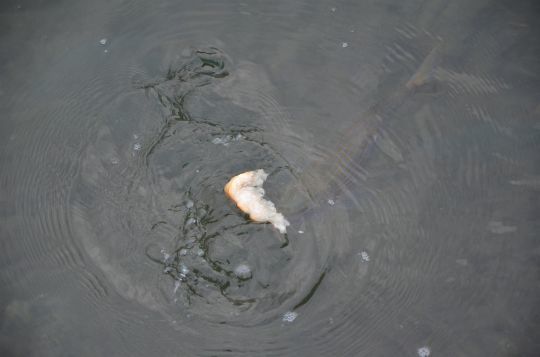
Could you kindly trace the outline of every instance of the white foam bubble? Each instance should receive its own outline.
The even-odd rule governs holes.
[[[362,251],[360,254],[361,259],[366,262],[369,262],[370,260],[370,258],[367,252],[366,251]]]
[[[423,347],[422,347],[417,350],[418,354],[419,357],[426,357],[430,356],[431,351],[429,347],[425,346]]]
[[[181,264],[180,269],[181,274],[186,275],[190,272],[189,268],[183,264]]]
[[[298,317],[298,313],[297,313],[293,311],[289,311],[285,313],[282,318],[282,321],[287,322],[292,322]]]
[[[234,270],[235,275],[240,279],[244,280],[247,279],[251,278],[252,274],[251,269],[247,264],[239,264]]]
[[[213,144],[220,145],[228,146],[231,142],[238,141],[244,138],[245,137],[241,134],[237,134],[236,136],[231,135],[227,135],[214,138],[212,141]]]
[[[169,254],[163,249],[159,252],[161,252],[163,256],[163,260],[166,261],[170,258],[170,254]]]

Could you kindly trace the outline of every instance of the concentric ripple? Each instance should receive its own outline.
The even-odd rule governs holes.
[[[270,172],[268,196],[295,220],[296,215],[307,208],[309,194],[304,191],[288,164],[272,144],[261,140],[260,131],[277,136],[268,125],[266,113],[257,104],[260,97],[255,91],[251,102],[255,107],[241,106],[204,89],[228,76],[226,56],[218,49],[195,49],[177,68],[173,67],[160,79],[136,84],[150,105],[156,100],[163,109],[154,113],[154,134],[136,135],[139,142],[131,146],[130,168],[122,170],[120,162],[125,160],[114,144],[113,129],[102,130],[95,144],[87,148],[78,189],[80,203],[85,202],[88,195],[95,197],[94,204],[79,209],[77,226],[86,228],[84,235],[92,238],[84,243],[98,266],[106,265],[113,275],[109,277],[121,294],[160,311],[187,311],[201,315],[214,322],[239,320],[244,324],[257,324],[266,320],[279,319],[282,313],[306,298],[324,267],[325,256],[317,256],[317,240],[291,244],[288,235],[283,236],[268,226],[253,224],[246,220],[225,197],[222,190],[228,178],[244,170],[261,166]],[[249,279],[239,278],[234,272],[236,267],[243,264],[251,268],[253,276]],[[296,186],[295,192],[284,201],[279,186]],[[144,256],[148,266],[134,277],[132,271]],[[121,245],[112,238],[119,234],[131,237]],[[148,288],[162,273],[159,291]],[[231,113],[248,120],[244,123],[230,122]],[[128,178],[128,185],[115,192],[101,190],[108,187],[120,187]],[[240,92],[247,99],[247,92]]]

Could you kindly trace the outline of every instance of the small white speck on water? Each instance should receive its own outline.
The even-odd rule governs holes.
[[[170,258],[170,254],[169,254],[163,249],[162,248],[161,252],[163,255],[163,257],[164,261],[168,260]]]
[[[304,234],[304,231],[303,230],[299,230],[298,233],[300,234]]]
[[[99,41],[100,45],[106,45],[108,40],[106,39],[108,38],[103,38]]]
[[[292,311],[288,311],[283,315],[282,320],[284,322],[292,322],[298,317],[298,313]]]
[[[115,165],[119,164],[119,159],[117,158],[113,158],[110,160],[111,164]]]
[[[140,138],[139,137],[139,135],[135,134],[133,134],[133,138],[136,139]]]
[[[192,200],[188,200],[186,203],[186,206],[188,209],[193,207],[194,206],[194,202]]]
[[[328,199],[328,201],[327,201],[329,205],[333,206],[334,204],[335,206],[335,201],[332,199]]]
[[[174,284],[174,293],[176,293],[181,284],[181,281],[180,280],[176,280]]]
[[[431,352],[429,347],[425,346],[423,347],[422,347],[417,350],[418,354],[419,357],[429,357]]]
[[[336,10],[335,6],[334,8],[333,6],[330,10],[332,11],[330,12],[335,12]]]
[[[492,233],[499,234],[505,234],[515,232],[518,228],[514,226],[508,226],[499,221],[490,221],[487,226],[487,227]]]
[[[106,49],[105,48],[104,53],[108,53],[108,49]]]
[[[135,143],[133,147],[134,150],[137,151],[141,150],[142,146],[140,143]]]
[[[370,260],[370,258],[367,252],[366,251],[362,251],[360,254],[361,259],[365,262],[369,262]]]
[[[183,249],[185,248],[181,249],[180,248],[179,255],[184,256],[186,256],[188,252],[187,249]]]
[[[229,144],[229,140],[226,137],[224,138],[217,137],[212,140],[212,143],[216,145],[220,144],[226,146],[230,145]]]
[[[350,32],[353,33],[356,31],[353,29],[351,29]]]
[[[347,48],[349,46],[347,42],[343,42],[342,44],[342,48]]]
[[[234,135],[227,135],[219,137],[217,137],[212,140],[212,143],[218,145],[220,144],[225,146],[229,146],[230,143],[238,141],[245,138],[242,134],[237,134],[236,136]]]
[[[234,269],[234,273],[239,279],[243,280],[250,279],[252,276],[252,272],[250,267],[246,264],[240,264]]]
[[[204,254],[204,250],[199,248],[197,251],[197,256],[202,257]]]
[[[187,266],[186,266],[183,264],[180,265],[180,270],[181,274],[186,275],[187,275],[190,271]]]

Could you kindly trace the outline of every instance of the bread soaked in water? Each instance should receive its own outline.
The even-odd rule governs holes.
[[[281,233],[286,233],[286,228],[289,224],[282,214],[277,211],[275,206],[271,201],[264,199],[265,192],[262,186],[268,175],[264,170],[259,169],[252,171],[248,171],[233,177],[225,186],[225,192],[236,204],[243,212],[247,213],[252,220],[259,223],[268,222],[272,223]]]

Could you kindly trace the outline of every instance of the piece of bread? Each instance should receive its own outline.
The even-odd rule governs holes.
[[[272,223],[281,233],[286,233],[286,228],[289,224],[282,214],[277,211],[275,205],[270,201],[263,198],[265,192],[262,186],[268,175],[263,169],[245,172],[234,177],[226,184],[224,189],[229,198],[232,199],[243,212],[247,213],[252,220],[259,223],[268,222]]]

